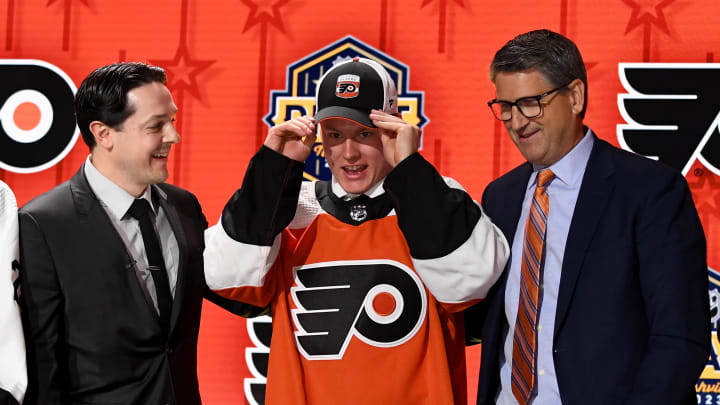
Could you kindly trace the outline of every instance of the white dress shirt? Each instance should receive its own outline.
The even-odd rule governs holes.
[[[338,197],[346,201],[351,200],[358,197],[363,194],[371,198],[374,198],[381,195],[385,192],[383,185],[385,178],[382,179],[363,193],[361,194],[354,194],[346,192],[335,178],[334,175],[331,180],[331,188],[333,193]]]
[[[140,229],[139,222],[127,212],[136,198],[99,172],[91,162],[91,156],[88,157],[84,165],[84,172],[91,189],[107,213],[118,234],[123,241],[128,252],[133,259],[135,273],[147,299],[152,302],[158,316],[159,310],[154,282],[150,272],[144,245]],[[152,192],[163,193],[159,189],[148,186],[141,197],[148,201],[155,215],[150,216],[154,221],[154,225],[162,250],[171,293],[174,299],[177,278],[179,258],[179,249],[177,241],[166,215],[160,204],[155,205],[151,196]]]

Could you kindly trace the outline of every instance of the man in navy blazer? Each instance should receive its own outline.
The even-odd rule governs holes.
[[[498,96],[488,104],[501,122],[527,162],[489,184],[482,197],[482,207],[512,244],[511,257],[504,274],[483,302],[465,313],[468,336],[483,343],[477,404],[696,404],[694,385],[709,357],[710,329],[705,237],[685,179],[679,172],[655,161],[619,149],[598,138],[583,122],[587,101],[587,80],[583,59],[573,41],[545,29],[519,35],[497,51],[489,72]],[[540,171],[550,169],[555,176],[543,187],[549,201],[539,275],[537,316],[533,315],[535,341],[531,351],[515,328],[516,320],[533,312],[520,302],[530,291],[522,275],[527,218]],[[529,390],[529,398],[514,393],[520,385]],[[533,226],[538,226],[537,215],[533,214]]]

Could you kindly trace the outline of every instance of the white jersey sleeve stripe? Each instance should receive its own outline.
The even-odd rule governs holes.
[[[277,258],[282,238],[282,233],[276,236],[271,246],[261,246],[242,243],[231,238],[223,228],[221,222],[205,230],[205,241],[204,264],[206,283],[211,290],[219,290],[240,287],[260,287],[264,285],[265,277]]]
[[[416,270],[429,290],[439,302],[448,303],[460,303],[485,298],[489,290],[501,275],[509,256],[509,247],[501,232],[490,220],[487,215],[483,215],[477,223],[469,239],[452,252],[442,257],[430,259],[412,259]]]

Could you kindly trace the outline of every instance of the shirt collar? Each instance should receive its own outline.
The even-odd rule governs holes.
[[[84,172],[91,189],[96,196],[115,220],[120,221],[126,214],[135,199],[135,197],[130,194],[100,172],[91,162],[91,154],[86,159],[84,166]],[[151,192],[152,188],[148,186],[140,197],[146,199],[149,203],[154,213],[157,213],[151,197]]]
[[[587,128],[586,133],[578,144],[559,160],[548,167],[533,164],[533,172],[529,183],[528,188],[534,187],[536,183],[537,175],[542,169],[550,168],[555,175],[554,181],[559,181],[570,187],[578,187],[583,177],[585,168],[594,144],[594,136],[591,130]]]
[[[364,193],[360,194],[354,194],[346,192],[335,178],[334,175],[331,180],[331,186],[333,194],[340,198],[344,200],[351,200],[363,194],[371,198],[374,198],[384,193],[385,191],[383,186],[384,178],[379,181]]]

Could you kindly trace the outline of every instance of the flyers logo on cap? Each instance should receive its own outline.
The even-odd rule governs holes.
[[[29,173],[41,171],[54,165],[64,158],[74,145],[79,135],[75,122],[73,106],[76,87],[68,75],[56,66],[40,60],[26,60],[0,59],[0,102],[0,168],[17,173]]]
[[[360,77],[356,75],[350,74],[338,76],[335,94],[337,97],[346,98],[353,98],[359,96],[360,81]]]

